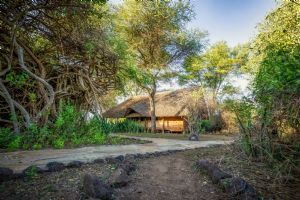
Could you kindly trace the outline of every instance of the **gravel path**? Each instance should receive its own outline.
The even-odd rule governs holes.
[[[62,149],[58,150],[54,149],[47,149],[32,151],[21,151],[4,153],[0,153],[0,167],[4,167],[12,169],[14,173],[18,173],[30,166],[35,165],[42,168],[46,168],[46,164],[54,161],[63,163],[67,164],[74,160],[81,161],[87,163],[94,161],[95,159],[119,156],[119,155],[134,154],[140,153],[141,154],[166,151],[173,150],[178,150],[193,149],[203,147],[207,147],[213,145],[224,144],[228,144],[232,142],[232,140],[222,140],[200,141],[189,141],[169,139],[153,138],[143,138],[139,137],[136,139],[139,139],[151,141],[151,143],[142,144],[120,145],[95,146],[91,147],[87,147],[71,149]]]

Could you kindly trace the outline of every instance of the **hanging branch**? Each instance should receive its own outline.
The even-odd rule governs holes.
[[[54,101],[55,94],[53,88],[50,84],[40,77],[30,71],[26,66],[24,62],[24,55],[23,48],[16,42],[17,51],[18,55],[19,63],[22,69],[26,71],[31,77],[40,82],[46,87],[49,93],[49,100],[41,111],[36,115],[35,120],[37,120],[50,108]]]
[[[0,88],[2,92],[0,93],[5,99],[9,106],[10,110],[13,123],[14,131],[17,135],[18,134],[20,133],[20,129],[18,123],[17,117],[14,104],[12,99],[11,96],[3,83],[2,79],[0,77]]]

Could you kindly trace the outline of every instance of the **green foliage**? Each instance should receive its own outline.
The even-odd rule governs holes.
[[[106,144],[110,142],[110,137],[108,136],[113,130],[123,131],[136,131],[144,129],[141,126],[126,120],[121,123],[111,122],[106,119],[100,119],[96,117],[88,120],[84,120],[83,114],[75,109],[75,107],[70,104],[62,104],[57,117],[52,124],[47,124],[43,126],[38,126],[37,124],[33,123],[26,129],[22,135],[16,135],[8,128],[0,128],[0,149],[15,150],[22,148],[37,150],[51,146],[58,149],[64,148],[67,144],[69,147],[90,144]],[[116,144],[119,141],[115,141]]]
[[[26,179],[30,180],[34,179],[38,177],[38,168],[35,166],[30,166],[32,167],[27,168],[25,172],[25,175]]]
[[[229,48],[226,42],[218,42],[210,47],[206,52],[199,55],[192,55],[186,59],[183,66],[184,72],[179,78],[181,84],[189,84],[196,85],[211,89],[213,93],[218,93],[227,76],[234,71],[234,67],[238,64],[238,59],[236,59],[236,52]]]
[[[5,80],[9,82],[8,83],[12,86],[16,86],[15,87],[20,89],[21,88],[25,85],[29,78],[29,75],[28,74],[24,72],[20,73],[17,73],[13,71],[12,71],[6,75]]]
[[[253,155],[252,141],[251,141],[249,137],[242,137],[239,142],[240,142],[240,146],[242,150],[243,151],[248,155]]]
[[[42,145],[37,143],[33,145],[32,148],[32,149],[36,150],[40,150],[42,147]]]
[[[58,138],[54,140],[53,143],[53,147],[57,149],[61,149],[64,148],[65,140],[62,138]]]
[[[208,132],[211,131],[212,127],[213,128],[212,124],[210,120],[201,120],[199,123],[199,127],[200,133]]]
[[[8,144],[8,150],[16,150],[20,148],[21,141],[21,137],[19,136],[15,136],[13,140]]]
[[[254,42],[252,55],[250,62],[255,70],[255,78],[253,84],[255,99],[259,105],[258,112],[263,128],[268,129],[267,133],[276,130],[278,136],[283,137],[287,135],[295,135],[300,133],[300,113],[298,112],[300,107],[299,99],[300,89],[300,49],[299,42],[300,34],[299,30],[300,26],[300,6],[292,2],[284,1],[279,4],[279,7],[270,13],[259,27],[259,33]]]
[[[137,122],[132,120],[126,119],[118,119],[120,120],[115,120],[111,121],[112,127],[112,132],[117,133],[135,133],[144,132],[144,126]]]
[[[11,129],[7,128],[5,128],[1,127],[0,130],[0,148],[4,148],[2,149],[8,148],[8,146],[14,139],[15,138],[13,133],[12,133]]]

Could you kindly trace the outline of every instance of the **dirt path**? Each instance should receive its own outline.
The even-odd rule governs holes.
[[[109,157],[115,157],[120,155],[131,154],[136,154],[138,153],[143,154],[157,152],[161,152],[171,150],[181,150],[198,148],[203,147],[207,147],[212,145],[223,144],[227,144],[233,142],[230,139],[226,140],[218,139],[220,140],[198,141],[176,140],[172,139],[150,138],[143,138],[139,137],[138,139],[146,140],[147,141],[151,141],[151,143],[140,144],[120,145],[104,145],[78,148],[70,149],[47,149],[32,151],[18,151],[14,152],[0,153],[0,167],[10,168],[16,173],[21,173],[23,170],[32,165],[35,165],[43,169],[46,169],[46,164],[53,161],[60,162],[64,164],[68,164],[72,161],[82,161],[80,162],[88,163],[100,158],[103,159]]]
[[[180,153],[175,156],[162,156],[158,158],[152,158],[144,160],[140,163],[137,171],[132,176],[132,182],[125,188],[120,189],[117,193],[117,199],[122,200],[154,200],[152,199],[161,200],[180,200],[187,199],[191,200],[206,199],[225,199],[225,194],[208,180],[205,176],[199,174],[193,167],[193,162],[181,153]]]

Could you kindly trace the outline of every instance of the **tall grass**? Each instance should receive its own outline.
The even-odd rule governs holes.
[[[112,129],[110,130],[114,133],[129,133],[127,132],[134,133],[138,133],[143,132],[145,131],[144,126],[135,121],[123,118],[124,119],[119,119],[111,120],[110,122]]]

